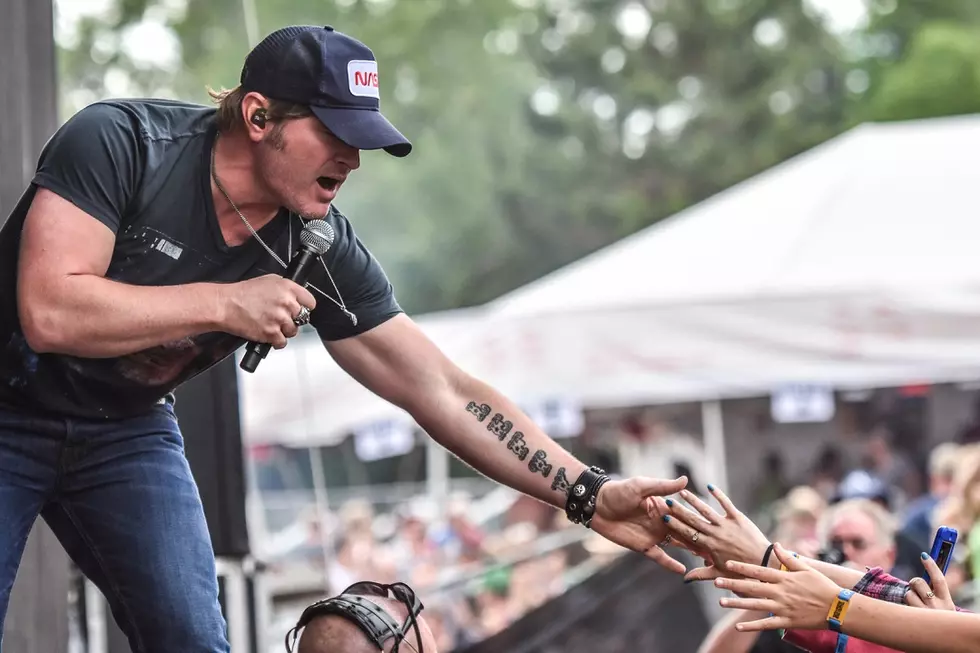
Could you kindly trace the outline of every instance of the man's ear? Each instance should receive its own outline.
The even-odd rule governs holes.
[[[242,117],[245,126],[246,132],[249,136],[250,140],[257,141],[261,140],[265,134],[268,120],[268,110],[269,100],[261,94],[253,91],[248,93],[243,97],[241,105]]]

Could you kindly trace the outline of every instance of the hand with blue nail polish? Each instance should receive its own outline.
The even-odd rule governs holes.
[[[731,574],[725,570],[725,564],[731,560],[753,564],[758,564],[762,559],[770,542],[757,526],[737,509],[728,497],[714,485],[708,485],[709,490],[721,507],[721,513],[687,490],[680,491],[680,496],[691,508],[685,506],[680,502],[669,498],[664,501],[669,514],[662,516],[673,542],[690,550],[711,564],[691,571],[685,577],[685,581],[710,580]]]

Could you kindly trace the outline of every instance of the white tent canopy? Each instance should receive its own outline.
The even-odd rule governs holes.
[[[456,362],[522,403],[565,397],[591,408],[767,394],[782,383],[801,382],[860,387],[979,378],[980,366],[980,117],[964,117],[860,127],[682,212],[478,309],[418,318],[424,329]],[[407,421],[407,416],[364,390],[329,361],[319,342],[303,341],[271,354],[255,375],[242,375],[243,425],[247,442],[325,443],[381,420]]]

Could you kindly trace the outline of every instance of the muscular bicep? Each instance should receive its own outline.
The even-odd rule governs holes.
[[[401,314],[360,335],[342,340],[326,342],[327,350],[337,363],[356,380],[379,396],[412,413],[430,404],[433,399],[452,387],[460,371],[407,315]]]
[[[50,190],[39,188],[27,213],[22,233],[18,269],[18,307],[24,332],[30,342],[32,333],[44,328],[45,315],[50,315],[54,306],[63,302],[72,277],[78,275],[104,276],[111,260],[116,235],[103,223]]]

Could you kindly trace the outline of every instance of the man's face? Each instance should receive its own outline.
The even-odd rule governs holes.
[[[307,219],[323,218],[348,175],[360,165],[359,150],[344,143],[335,136],[314,116],[304,118],[284,120],[273,125],[259,143],[256,158],[256,175],[281,205]]]
[[[857,510],[850,510],[838,516],[829,535],[830,544],[842,551],[849,562],[858,568],[879,566],[887,570],[894,566],[894,546],[890,543],[883,543],[877,531],[875,522],[869,515]]]

